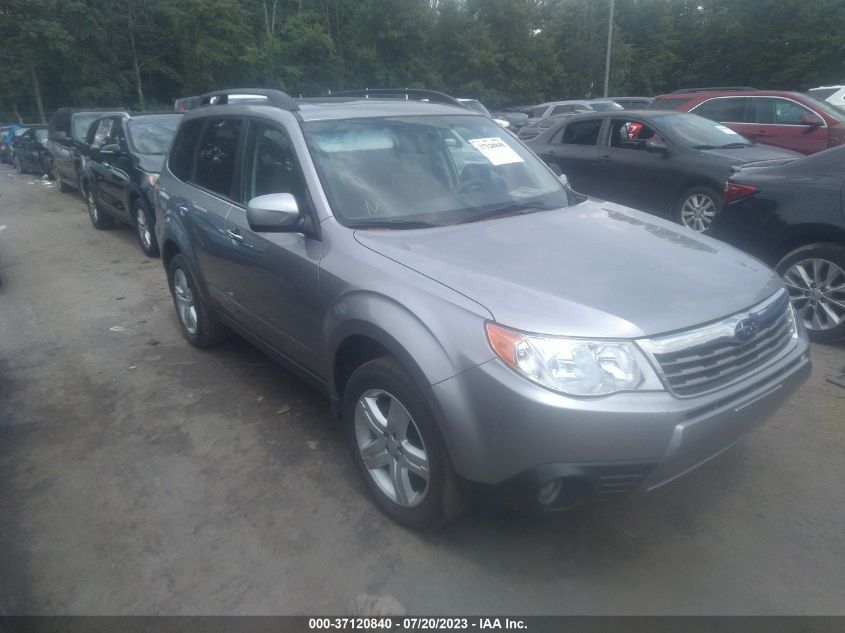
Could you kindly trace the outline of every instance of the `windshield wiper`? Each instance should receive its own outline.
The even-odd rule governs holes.
[[[552,210],[560,208],[563,205],[550,205],[539,203],[519,202],[515,202],[490,209],[462,219],[455,222],[455,224],[460,224],[506,216],[533,212],[538,211]]]
[[[349,227],[355,229],[407,229],[430,228],[436,227],[441,225],[419,221],[403,220],[395,220],[367,221],[347,224]]]
[[[731,149],[736,148],[751,147],[751,143],[735,142],[719,146],[718,150],[719,149]]]
[[[696,145],[691,147],[694,149],[699,150],[709,150],[716,149],[716,146],[710,145]]]

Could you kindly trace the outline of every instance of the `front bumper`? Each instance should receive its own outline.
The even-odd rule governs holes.
[[[731,447],[769,418],[809,376],[811,369],[807,339],[803,332],[794,346],[777,361],[748,375],[743,381],[702,397],[679,399],[666,392],[624,393],[605,398],[575,399],[552,392],[523,379],[496,358],[432,387],[444,436],[455,468],[468,490],[490,502],[519,507],[538,507],[537,492],[544,484],[563,478],[565,484],[560,500],[549,509],[566,509],[590,497],[614,499],[637,489],[654,490]]]

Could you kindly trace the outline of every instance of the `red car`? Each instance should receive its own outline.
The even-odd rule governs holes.
[[[758,142],[810,154],[845,143],[845,114],[829,105],[808,95],[795,92],[760,90],[748,88],[704,88],[679,90],[669,94],[657,96],[649,109],[676,110],[694,113],[721,123],[748,138]]]

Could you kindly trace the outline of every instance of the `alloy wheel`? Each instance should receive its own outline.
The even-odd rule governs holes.
[[[192,335],[196,334],[197,330],[197,313],[193,295],[184,272],[181,268],[177,268],[173,277],[173,291],[180,320],[187,331]]]
[[[148,225],[145,212],[139,207],[136,210],[136,226],[140,239],[145,249],[149,249],[151,245],[152,240],[150,227]]]
[[[688,197],[683,204],[681,210],[681,218],[684,225],[689,228],[698,232],[706,232],[711,226],[717,212],[716,202],[709,196],[702,193],[695,193]]]
[[[95,225],[97,224],[99,215],[94,194],[89,186],[86,190],[86,201],[90,217]]]
[[[818,331],[830,330],[845,322],[845,270],[833,262],[824,259],[810,258],[795,263],[782,275],[797,316],[809,330]]]
[[[359,399],[355,407],[354,427],[358,450],[370,476],[381,492],[392,501],[404,507],[418,506],[425,498],[429,488],[430,470],[427,452],[419,430],[411,415],[401,402],[389,393],[379,389],[369,389]]]

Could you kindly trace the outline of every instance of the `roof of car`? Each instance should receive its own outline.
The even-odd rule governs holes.
[[[466,107],[415,100],[363,98],[341,98],[303,99],[295,100],[298,107],[297,113],[303,121],[335,120],[357,118],[378,118],[404,116],[442,115],[452,114],[483,117],[483,115]],[[221,114],[234,111],[234,109],[258,110],[262,112],[279,111],[279,108],[259,102],[239,102],[230,104],[203,106],[184,113],[186,118],[202,117],[212,113]]]
[[[650,118],[656,116],[698,116],[693,113],[684,112],[672,110],[656,110],[634,109],[626,109],[622,110],[599,111],[585,112],[580,112],[568,118],[571,120],[576,120],[590,118]]]
[[[659,95],[654,99],[685,99],[689,100],[698,99],[702,100],[716,96],[731,96],[736,97],[759,96],[786,96],[790,97],[807,98],[801,93],[793,91],[773,90],[759,90],[753,89],[745,90],[741,89],[723,90],[704,90],[693,92],[676,92]]]

